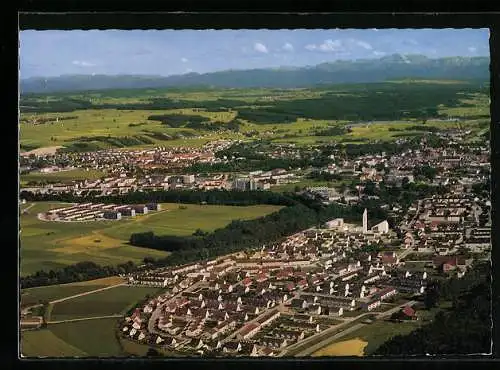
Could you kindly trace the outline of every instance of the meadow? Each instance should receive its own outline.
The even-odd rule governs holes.
[[[145,298],[148,295],[153,295],[159,291],[159,288],[140,287],[130,286],[121,286],[75,298],[54,304],[51,312],[50,321],[62,321],[67,320],[124,314],[138,301]]]
[[[48,302],[86,292],[121,283],[125,280],[119,277],[108,277],[99,279],[81,282],[31,288],[23,289],[21,292],[21,307],[37,304],[44,301]]]
[[[116,328],[118,319],[112,318],[106,318],[102,319],[91,320],[54,324],[50,324],[48,328],[57,338],[80,350],[85,352],[87,356],[94,357],[118,357],[124,355],[119,342],[116,337]]]
[[[464,126],[474,129],[477,119],[489,119],[489,92],[482,86],[461,81],[418,80],[406,80],[383,83],[323,86],[307,89],[213,89],[208,88],[115,90],[79,93],[63,93],[22,97],[23,106],[35,106],[31,111],[21,111],[20,140],[22,148],[31,148],[62,145],[72,150],[91,150],[110,147],[144,148],[154,145],[171,146],[199,146],[210,140],[225,138],[254,139],[266,138],[278,142],[286,142],[307,145],[336,141],[358,143],[381,140],[392,141],[402,136],[412,136],[420,133],[404,130],[400,132],[387,130],[393,125],[402,128],[428,120],[427,125],[444,129],[453,128],[454,123],[439,121],[431,122],[433,118],[446,119],[450,117],[461,119]],[[371,125],[353,127],[352,132],[342,135],[318,136],[316,131],[330,127],[343,127],[348,123],[371,122]],[[174,125],[161,123],[150,116],[186,116],[186,122]],[[212,125],[212,129],[189,125],[188,117],[199,117]],[[237,122],[238,129],[224,130],[225,123]],[[168,135],[170,139],[161,139],[161,135]]]
[[[31,357],[35,358],[40,357],[85,357],[89,355],[82,350],[66,342],[58,337],[49,329],[40,329],[42,330],[25,331],[21,332],[20,352],[23,357]]]
[[[21,184],[38,183],[69,183],[73,181],[84,180],[93,180],[101,178],[107,175],[103,172],[98,170],[88,169],[90,170],[76,169],[71,170],[48,173],[34,172],[27,174],[22,174],[20,177]]]
[[[163,211],[135,217],[128,220],[87,222],[78,223],[78,227],[71,223],[42,221],[37,218],[37,213],[60,207],[62,203],[54,202],[40,202],[29,208],[27,215],[22,213],[20,217],[21,235],[20,265],[22,277],[40,270],[49,270],[59,268],[82,261],[91,261],[101,265],[113,265],[129,261],[139,263],[146,257],[158,258],[167,256],[168,252],[134,247],[128,244],[130,235],[135,232],[153,231],[159,235],[190,235],[198,229],[205,231],[211,231],[217,228],[223,227],[235,219],[253,219],[276,211],[281,208],[276,206],[262,205],[245,207],[206,205],[185,205],[185,209],[180,209],[178,204],[162,204]],[[31,203],[23,206],[23,208],[29,207]]]

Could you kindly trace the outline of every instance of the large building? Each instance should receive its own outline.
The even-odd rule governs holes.
[[[375,232],[385,234],[389,232],[389,225],[387,221],[385,220],[372,227],[371,230]]]

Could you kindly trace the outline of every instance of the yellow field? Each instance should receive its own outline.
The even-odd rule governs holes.
[[[103,235],[98,232],[94,232],[90,235],[67,239],[58,242],[56,243],[63,246],[50,249],[50,251],[66,254],[89,253],[94,253],[95,251],[121,247],[121,246],[125,245],[123,240],[120,240]]]
[[[71,285],[76,286],[95,286],[93,285],[100,286],[110,286],[122,283],[126,280],[118,276],[111,276],[113,277],[109,277],[86,281],[74,283],[70,283]]]
[[[350,340],[334,343],[322,349],[317,351],[312,354],[313,357],[328,356],[364,356],[364,350],[368,343],[358,338]]]

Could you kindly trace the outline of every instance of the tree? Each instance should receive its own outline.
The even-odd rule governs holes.
[[[435,282],[431,282],[433,283],[428,284],[424,297],[424,304],[426,308],[426,309],[430,309],[436,306],[439,300],[440,294],[439,296],[439,291],[438,284]]]
[[[406,190],[409,188],[409,178],[405,176],[402,180],[402,188]]]
[[[375,195],[375,183],[371,182],[373,181],[367,181],[364,188],[364,193],[367,195],[371,196]]]

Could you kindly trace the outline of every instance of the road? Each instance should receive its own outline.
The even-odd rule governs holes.
[[[114,315],[101,316],[93,317],[80,318],[64,320],[54,321],[47,321],[47,324],[54,324],[71,322],[75,322],[82,321],[99,319],[112,318],[120,318],[124,316],[121,314],[116,314]]]
[[[342,337],[352,332],[357,330],[366,325],[367,324],[358,323],[353,326],[346,329],[316,344],[311,346],[304,350],[296,354],[295,357],[301,357],[308,356],[324,347],[333,341]]]
[[[67,300],[72,299],[102,291],[120,286],[126,285],[126,283],[119,283],[121,284],[112,285],[107,287],[101,288],[86,292],[63,298],[55,300],[49,302],[49,304],[53,304],[62,302]],[[26,316],[29,312],[31,310],[34,308],[39,307],[44,305],[42,304],[36,304],[22,309],[21,314],[22,316]]]
[[[29,206],[21,210],[23,211],[20,212],[26,212],[34,206],[35,206],[35,203],[31,203]]]
[[[113,285],[82,293],[67,297],[66,297],[52,301],[49,302],[49,304],[53,304],[62,302],[67,300],[72,299],[91,294],[110,289],[118,287],[128,285],[125,283],[121,283],[119,284]]]

